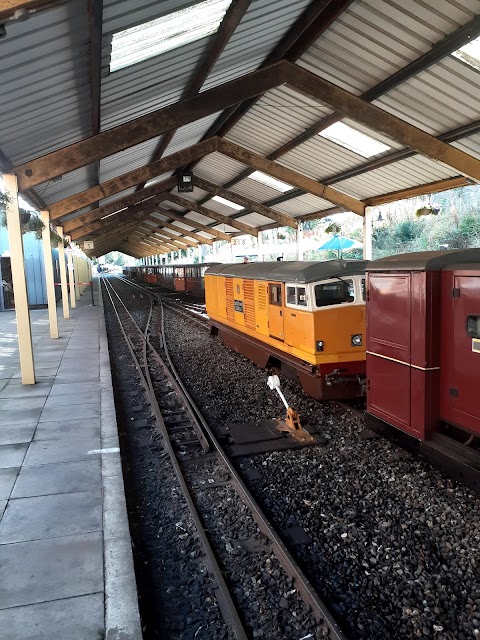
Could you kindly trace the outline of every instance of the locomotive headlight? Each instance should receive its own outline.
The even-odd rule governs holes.
[[[362,334],[355,334],[351,336],[351,345],[354,346],[362,346]]]
[[[323,351],[324,347],[324,344],[322,340],[318,340],[317,342],[316,340],[316,350],[320,352]]]

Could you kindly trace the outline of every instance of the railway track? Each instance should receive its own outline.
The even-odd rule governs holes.
[[[310,610],[323,637],[339,640],[344,640],[345,636],[323,602],[251,495],[238,473],[227,457],[176,373],[168,349],[163,328],[163,299],[150,293],[148,308],[143,322],[135,320],[109,279],[103,279],[105,289],[146,392],[151,412],[162,435],[167,451],[202,545],[208,570],[216,585],[215,592],[226,624],[237,638],[249,638],[242,622],[246,612],[237,610],[239,598],[235,593],[234,585],[227,585],[224,576],[231,545],[219,545],[214,530],[218,524],[214,520],[218,509],[218,501],[239,501],[238,513],[246,506],[260,533],[254,537],[252,553],[258,553],[261,546],[268,545],[288,577],[290,583]],[[145,293],[145,289],[123,278],[124,283]]]

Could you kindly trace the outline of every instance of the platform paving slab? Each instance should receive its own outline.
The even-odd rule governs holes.
[[[91,439],[95,438],[99,439],[101,434],[100,417],[83,420],[75,420],[51,421],[38,423],[34,436],[34,441],[45,440],[57,440],[61,438],[84,438]]]
[[[95,491],[76,493],[64,493],[26,498],[10,499],[0,524],[0,545],[36,540],[76,535],[102,530],[102,498],[100,488]]]
[[[125,500],[103,307],[90,307],[90,295],[80,298],[68,322],[59,317],[60,339],[50,340],[47,310],[31,311],[32,334],[37,384],[22,386],[14,314],[0,314],[0,639],[3,630],[8,629],[8,640],[81,640],[141,640],[141,630]]]
[[[101,484],[101,463],[99,458],[71,463],[62,463],[25,467],[18,473],[18,469],[0,470],[0,498],[4,497],[5,493],[9,491],[7,497],[11,494],[11,498],[22,498],[62,493],[66,494],[80,492],[94,492]],[[2,471],[10,472],[15,470],[15,474],[6,475],[2,483]],[[11,482],[10,491],[8,488]]]
[[[29,444],[32,438],[36,428],[35,422],[31,424],[22,424],[4,425],[0,427],[0,446],[4,445],[24,443]]]
[[[13,488],[16,480],[19,473],[19,467],[11,467],[4,469],[0,469],[0,500],[5,500],[9,498]]]
[[[44,640],[48,638],[55,640],[83,640],[88,639],[103,640],[104,636],[104,592],[89,595],[57,600],[52,602],[22,606],[0,611],[0,629],[9,628],[9,638],[17,640]],[[30,621],[28,625],[24,625],[26,620]]]
[[[100,592],[104,590],[103,569],[103,547],[101,532],[94,532],[80,535],[0,545],[0,609],[55,600]]]
[[[8,444],[0,446],[0,469],[15,467],[20,467],[23,463],[28,446],[28,443],[17,443],[15,444]]]

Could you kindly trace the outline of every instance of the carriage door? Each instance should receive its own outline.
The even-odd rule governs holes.
[[[268,312],[269,332],[270,336],[280,340],[284,340],[284,328],[283,305],[283,288],[281,283],[269,283],[268,287],[269,295],[269,305]]]
[[[444,391],[449,400],[450,408],[450,418],[455,423],[480,435],[480,404],[479,400],[480,366],[480,276],[476,275],[468,276],[463,274],[454,278],[453,317],[453,331],[449,341],[452,345],[452,358],[449,389]]]

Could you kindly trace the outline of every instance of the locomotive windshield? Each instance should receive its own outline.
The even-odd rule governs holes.
[[[355,298],[354,285],[353,280],[346,279],[337,281],[317,284],[315,287],[315,300],[317,308],[331,305],[335,305],[354,302]]]

